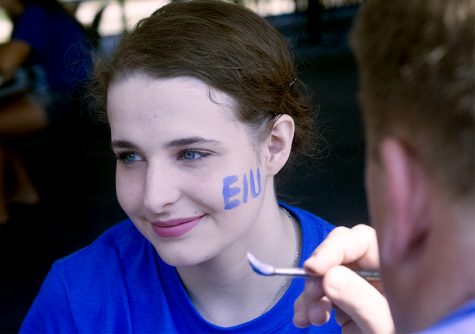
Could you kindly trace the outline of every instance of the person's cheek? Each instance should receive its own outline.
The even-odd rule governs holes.
[[[144,180],[141,178],[140,173],[135,172],[131,173],[130,171],[124,170],[124,167],[118,167],[116,171],[116,188],[117,198],[121,208],[125,211],[127,215],[131,216],[139,210],[140,210],[143,199]]]

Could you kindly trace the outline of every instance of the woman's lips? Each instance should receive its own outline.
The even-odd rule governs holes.
[[[168,238],[180,237],[189,231],[194,227],[201,222],[201,220],[204,215],[190,218],[182,219],[171,220],[163,222],[153,223],[152,228],[159,237]]]

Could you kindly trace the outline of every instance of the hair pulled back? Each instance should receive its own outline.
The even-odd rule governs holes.
[[[232,96],[237,102],[237,118],[246,124],[261,138],[267,133],[260,133],[259,129],[268,129],[277,116],[287,114],[293,118],[296,126],[293,148],[293,155],[299,152],[311,156],[315,146],[311,143],[315,133],[313,126],[314,121],[306,97],[297,90],[297,81],[293,58],[284,39],[266,20],[245,7],[225,2],[197,0],[186,2],[173,2],[160,8],[149,17],[141,20],[131,32],[126,34],[120,42],[111,58],[106,62],[100,62],[96,68],[96,77],[104,108],[106,101],[107,90],[112,83],[134,72],[139,72],[157,78],[169,78],[183,76],[190,76],[201,80],[210,86]]]

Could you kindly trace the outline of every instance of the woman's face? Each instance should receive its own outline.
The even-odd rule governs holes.
[[[187,77],[168,79],[154,79],[145,75],[135,74],[114,83],[109,89],[108,100],[108,115],[111,129],[112,147],[117,157],[116,184],[119,203],[140,231],[153,245],[166,262],[175,266],[196,264],[210,259],[226,250],[228,246],[246,243],[253,223],[260,212],[266,191],[266,179],[259,160],[259,143],[253,143],[244,124],[236,119],[233,110],[235,103],[231,96],[211,89],[199,80]]]

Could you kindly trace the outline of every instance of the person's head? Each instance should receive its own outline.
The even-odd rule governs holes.
[[[450,258],[460,258],[456,252],[471,252],[474,243],[459,237],[465,232],[473,231],[474,173],[475,66],[474,62],[475,28],[475,3],[471,0],[421,0],[401,1],[367,0],[362,6],[352,31],[352,41],[360,72],[360,94],[367,136],[367,168],[366,175],[371,216],[378,233],[381,250],[381,261],[389,298],[393,303],[396,321],[405,332],[412,325],[429,320],[421,312],[421,304],[426,302],[425,289],[452,271]],[[437,314],[442,303],[434,303],[433,314]],[[475,286],[473,274],[468,279]],[[428,280],[425,275],[437,276]]]
[[[111,130],[114,150],[119,157],[132,160],[131,165],[119,160],[117,170],[117,193],[121,205],[145,236],[149,238],[165,260],[176,265],[194,263],[213,256],[224,247],[234,242],[250,230],[252,221],[262,215],[261,208],[274,200],[272,179],[287,161],[291,151],[311,151],[309,140],[313,135],[313,120],[305,98],[300,94],[292,57],[282,36],[265,20],[244,7],[217,1],[172,2],[142,21],[122,39],[110,61],[98,65],[96,72]],[[179,224],[169,219],[206,220],[186,233],[178,229],[169,233],[152,229],[150,222],[167,221],[162,224]]]

